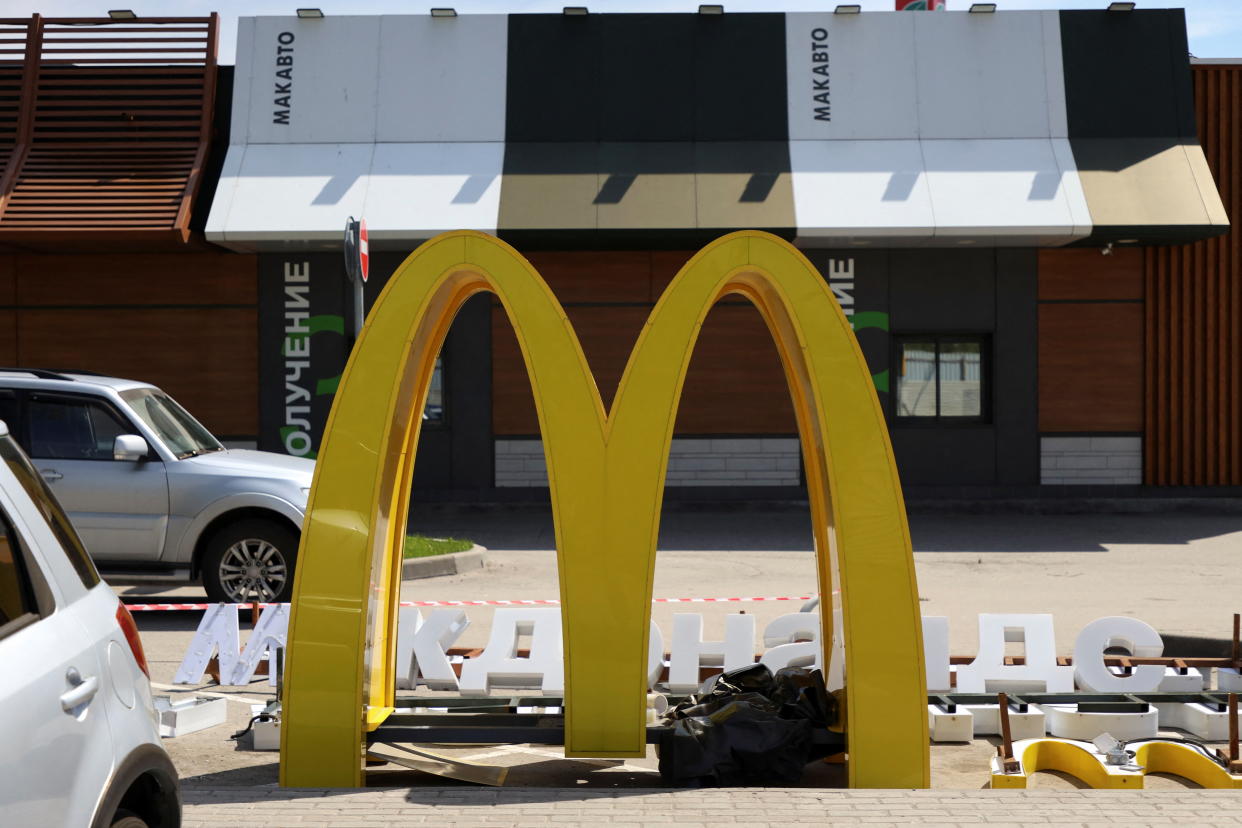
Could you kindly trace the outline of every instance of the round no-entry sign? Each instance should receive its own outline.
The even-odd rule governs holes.
[[[359,274],[364,284],[367,281],[369,273],[369,257],[368,234],[365,219],[359,219],[358,242],[358,260]]]

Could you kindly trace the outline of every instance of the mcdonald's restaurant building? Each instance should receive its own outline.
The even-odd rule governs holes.
[[[105,336],[83,337],[77,365],[158,381],[224,435],[269,450],[314,455],[350,343],[351,296],[340,248],[347,217],[366,218],[370,249],[369,301],[414,247],[442,231],[466,228],[497,234],[528,258],[554,290],[578,336],[607,406],[646,318],[676,271],[706,242],[737,229],[763,229],[790,240],[814,263],[853,322],[891,431],[902,482],[912,498],[1235,497],[1242,492],[1242,263],[1229,218],[1237,213],[1242,63],[1190,61],[1181,10],[960,13],[793,13],[258,17],[240,19],[235,69],[205,64],[217,83],[201,101],[203,176],[187,193],[193,205],[164,279],[212,297],[177,323],[202,333],[187,360],[212,366],[198,375],[140,352],[162,353],[164,338],[127,333],[134,354],[114,359]],[[795,420],[778,354],[758,313],[742,299],[719,302],[701,328],[678,411],[667,489],[671,498],[798,499],[803,483]],[[414,485],[419,499],[481,501],[538,499],[547,483],[536,413],[512,322],[490,295],[472,298],[451,327],[425,414]],[[42,312],[24,304],[36,267],[52,254],[18,231],[0,200],[0,258],[13,274],[14,360],[45,352],[23,343]],[[151,255],[144,240],[111,243],[106,228],[79,250],[73,278],[90,282],[109,257]],[[4,179],[11,190],[24,180],[21,168]],[[82,313],[105,313],[96,297]]]

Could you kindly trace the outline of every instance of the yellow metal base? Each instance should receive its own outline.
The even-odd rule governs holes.
[[[1140,743],[1135,749],[1134,765],[1114,766],[1105,764],[1104,757],[1096,752],[1089,743],[1053,738],[1021,740],[1014,744],[1014,758],[1021,764],[1019,773],[1006,774],[1001,770],[999,758],[992,758],[991,788],[1025,789],[1030,775],[1041,770],[1056,770],[1073,776],[1095,789],[1143,789],[1146,773],[1164,773],[1183,777],[1205,788],[1242,789],[1242,776],[1229,774],[1223,767],[1199,751],[1185,744],[1156,740]]]

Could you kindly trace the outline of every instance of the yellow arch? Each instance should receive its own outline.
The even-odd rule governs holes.
[[[731,292],[751,299],[767,323],[781,356],[797,412],[810,498],[821,595],[832,596],[832,572],[839,571],[844,625],[850,785],[867,787],[925,787],[929,781],[921,626],[908,528],[891,448],[871,378],[849,325],[819,273],[795,248],[773,235],[752,231],[729,234],[708,245],[684,266],[654,308],[630,358],[610,414],[606,415],[583,353],[564,311],[532,266],[511,247],[485,234],[463,230],[433,238],[408,257],[379,296],[342,377],[319,455],[302,541],[290,627],[282,744],[281,783],[299,786],[360,785],[364,728],[377,726],[391,712],[401,542],[421,413],[437,352],[456,311],[474,293],[492,291],[507,311],[525,358],[544,440],[557,541],[565,648],[566,756],[643,756],[645,669],[654,559],[666,466],[681,388],[698,330],[714,301]],[[822,642],[831,642],[831,611],[824,605]]]

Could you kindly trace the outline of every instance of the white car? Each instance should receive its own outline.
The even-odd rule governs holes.
[[[0,367],[0,416],[64,507],[96,565],[112,583],[143,581],[185,582],[200,578],[210,600],[218,602],[289,601],[298,544],[314,467],[312,460],[273,453],[227,448],[170,396],[148,383],[84,373]]]
[[[132,616],[97,573],[67,517],[31,463],[8,434],[7,426],[0,420],[0,824],[7,826],[63,826],[70,828],[176,828],[182,821],[177,773],[160,741],[143,648]]]

